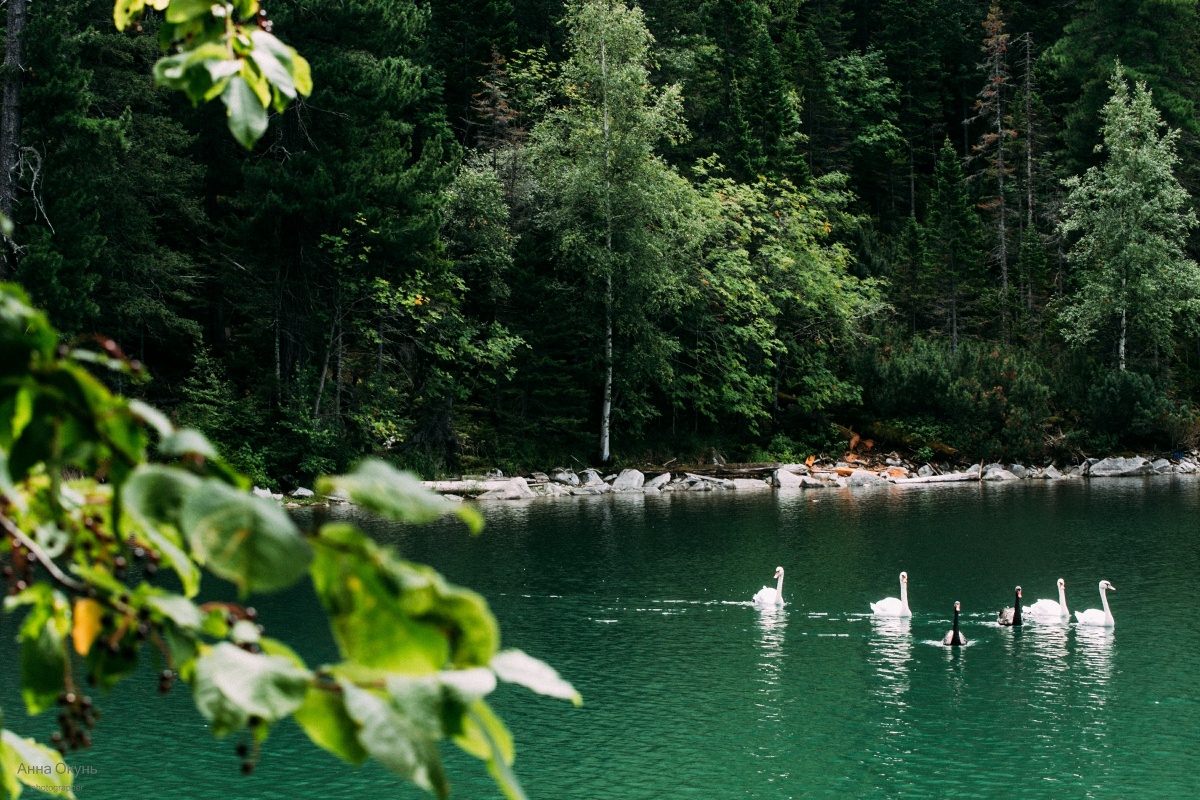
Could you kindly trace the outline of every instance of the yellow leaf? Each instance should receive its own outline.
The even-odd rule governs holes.
[[[101,617],[104,609],[100,603],[92,599],[76,599],[74,606],[72,638],[76,652],[80,655],[86,655],[101,631]]]

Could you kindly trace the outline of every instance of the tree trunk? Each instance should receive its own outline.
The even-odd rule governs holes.
[[[21,92],[23,84],[23,41],[27,18],[27,0],[7,0],[7,36],[5,53],[3,98],[0,107],[0,212],[11,221],[15,204],[16,178],[19,156],[21,125]],[[16,257],[12,243],[9,239],[3,249],[3,260],[0,264],[0,279],[10,278],[16,268]]]
[[[1119,371],[1125,371],[1126,367],[1126,348],[1127,326],[1127,306],[1125,296],[1126,282],[1126,278],[1122,277],[1122,299],[1120,329],[1118,353],[1119,357]]]
[[[337,357],[335,379],[335,418],[340,421],[341,417],[342,377],[343,353],[344,353],[343,340],[344,334],[343,327],[339,318],[337,340]]]
[[[610,125],[607,91],[607,74],[606,43],[601,40],[601,55],[603,103],[603,134],[605,153],[605,221],[606,225],[605,304],[605,372],[601,418],[600,443],[600,459],[602,464],[608,464],[611,459],[610,442],[610,433],[613,387],[613,319],[612,236],[613,216],[611,200],[611,170]]]
[[[325,356],[322,368],[313,410],[313,416],[318,418],[320,411],[320,407],[327,375],[329,370],[329,366],[334,343],[338,315],[335,314],[331,327]]]

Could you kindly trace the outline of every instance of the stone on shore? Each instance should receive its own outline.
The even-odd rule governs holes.
[[[1197,468],[1195,464],[1185,458],[1178,464],[1176,468],[1179,473],[1186,474],[1191,474],[1196,472]]]
[[[1009,470],[1017,479],[1024,479],[1028,477],[1029,473],[1026,467],[1020,464],[1012,464],[1009,466]]]
[[[596,495],[608,493],[612,491],[611,487],[602,482],[596,484],[586,485],[570,489],[570,495]]]
[[[549,482],[544,485],[544,496],[550,497],[567,496],[571,495],[571,490],[565,486],[554,482]]]
[[[846,480],[847,486],[862,486],[886,484],[888,480],[875,473],[864,469],[855,469]]]
[[[303,487],[298,487],[290,493],[290,496],[294,498],[312,498],[315,496],[313,491]]]
[[[536,472],[536,471],[531,474],[531,479],[536,482],[542,483],[546,483],[550,481],[550,477],[546,474],[542,472]]]
[[[646,489],[660,489],[669,483],[672,477],[670,472],[667,472],[652,478],[645,482],[644,487]]]
[[[931,465],[925,464],[918,469],[917,472],[918,477],[927,477],[931,476],[935,474],[934,470]]]
[[[967,475],[970,478],[978,479],[981,473],[981,468],[979,464],[972,464],[965,472],[957,474]]]
[[[642,489],[645,482],[645,477],[643,473],[635,469],[626,469],[621,471],[611,484],[613,491],[619,492],[628,491],[637,491]]]
[[[491,490],[479,495],[476,499],[481,501],[488,500],[511,500],[530,499],[536,496],[524,477],[514,477],[507,480],[504,487]]]
[[[580,486],[580,480],[577,474],[573,471],[561,468],[554,469],[550,476],[552,481],[570,486]]]
[[[786,469],[780,468],[775,470],[774,475],[774,482],[777,487],[781,489],[798,489],[803,487],[802,479],[807,478],[810,480],[816,480],[805,476],[800,476]]]
[[[1160,458],[1153,461],[1150,466],[1155,474],[1166,474],[1172,472],[1172,466],[1169,460],[1164,458]]]
[[[742,478],[736,478],[731,480],[736,490],[758,490],[769,489],[770,485],[765,480]]]
[[[821,489],[828,488],[828,484],[820,480],[807,475],[800,476],[800,486],[805,489]]]
[[[592,486],[607,485],[598,471],[592,468],[587,468],[581,474],[582,486]]]
[[[1058,470],[1055,466],[1051,465],[1042,470],[1038,477],[1045,479],[1060,479],[1065,477],[1062,472]]]
[[[260,497],[269,498],[273,498],[273,493],[267,488],[262,488],[255,486],[252,489],[253,494]]]
[[[1110,457],[1097,462],[1091,465],[1088,473],[1090,477],[1124,477],[1150,474],[1151,470],[1150,462],[1141,457],[1124,458],[1118,457]]]
[[[997,482],[1014,480],[1018,480],[1017,476],[1010,471],[1002,468],[989,469],[983,476],[981,480],[989,482]]]

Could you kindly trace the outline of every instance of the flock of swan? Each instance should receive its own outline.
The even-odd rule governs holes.
[[[1025,616],[1045,622],[1069,623],[1070,615],[1065,594],[1065,581],[1061,578],[1057,580],[1058,600],[1040,599],[1031,606],[1021,606],[1022,590],[1020,586],[1015,587],[1014,606],[1001,609],[997,620],[1000,625],[1010,627],[1022,626]],[[880,617],[912,617],[908,599],[908,577],[906,572],[901,572],[899,576],[901,590],[899,598],[887,597],[876,603],[870,603],[873,614]],[[1103,608],[1075,612],[1076,622],[1081,625],[1113,628],[1114,621],[1107,598],[1107,592],[1116,590],[1108,580],[1101,580],[1098,585]],[[753,596],[753,604],[758,607],[783,606],[783,593],[784,568],[780,566],[775,571],[776,587],[765,586]],[[952,629],[942,639],[942,645],[953,647],[967,645],[967,640],[959,628],[960,601],[955,601]]]

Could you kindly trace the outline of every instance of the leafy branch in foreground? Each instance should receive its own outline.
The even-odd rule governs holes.
[[[450,792],[436,743],[446,738],[485,763],[508,798],[525,797],[510,768],[514,758],[513,737],[485,700],[501,681],[519,684],[539,693],[580,703],[579,694],[550,667],[518,650],[501,651],[499,627],[483,598],[377,544],[349,522],[334,522],[304,536],[280,506],[249,493],[246,479],[228,466],[200,432],[177,428],[157,409],[109,392],[87,367],[141,373],[108,341],[97,351],[67,346],[16,285],[0,285],[0,561],[9,589],[4,611],[27,610],[19,629],[22,696],[30,715],[58,707],[60,727],[48,747],[4,730],[0,742],[0,800],[18,797],[24,785],[72,798],[70,771],[62,768],[65,753],[88,746],[99,714],[82,684],[109,689],[149,657],[159,668],[159,691],[168,692],[177,679],[190,685],[197,708],[219,738],[245,730],[243,771],[251,772],[273,725],[290,716],[317,745],[355,765],[373,756],[394,773],[443,798]],[[238,586],[241,595],[278,590],[309,576],[326,612],[342,661],[313,668],[283,642],[266,636],[254,609],[238,603],[197,603],[203,569]],[[421,524],[455,512],[477,533],[482,523],[476,512],[425,492],[414,478],[371,459],[349,474],[323,478],[321,491],[342,493],[368,510],[390,519]]]
[[[273,35],[271,23],[257,0],[214,2],[210,0],[115,0],[114,21],[119,31],[138,26],[148,7],[164,14],[159,31],[160,47],[170,53],[155,64],[155,77],[159,84],[184,92],[195,105],[220,97],[225,105],[231,134],[249,150],[267,130],[269,107],[281,113],[297,97],[310,95],[313,87],[309,63],[292,48]]]

